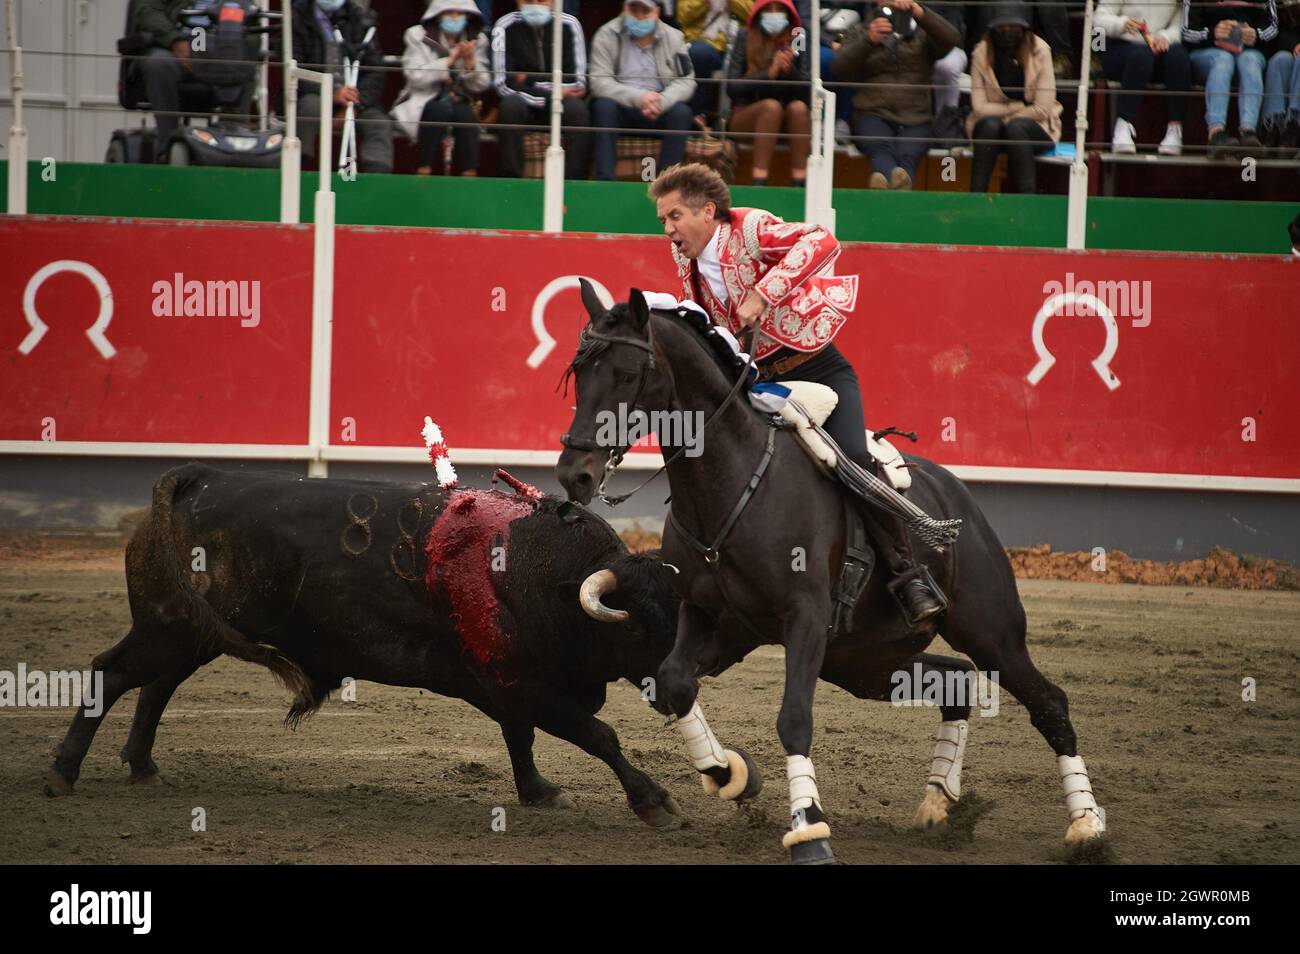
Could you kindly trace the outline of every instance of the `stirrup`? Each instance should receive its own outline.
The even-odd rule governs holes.
[[[942,616],[949,607],[949,601],[925,565],[921,565],[904,572],[888,582],[886,587],[898,606],[901,614],[910,629],[916,631]],[[912,617],[906,600],[901,591],[915,580],[923,583],[937,602],[939,608],[920,617]]]

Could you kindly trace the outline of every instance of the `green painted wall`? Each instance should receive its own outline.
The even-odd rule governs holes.
[[[51,214],[270,221],[279,219],[279,171],[65,163],[57,164],[54,181],[46,181],[41,164],[29,163],[29,212]],[[906,193],[836,190],[837,235],[846,241],[1046,247],[1063,247],[1066,227],[1065,197],[924,192]],[[1091,198],[1088,207],[1088,246],[1093,248],[1286,254],[1286,225],[1300,210],[1300,204],[1118,198]],[[361,175],[348,183],[334,176],[339,223],[470,228],[538,229],[542,218],[542,182],[530,180]],[[653,233],[659,228],[642,183],[569,182],[566,191],[566,227],[571,231]],[[761,205],[792,221],[803,215],[803,190],[736,186],[732,195],[736,205]],[[311,221],[316,174],[302,177],[301,220]]]

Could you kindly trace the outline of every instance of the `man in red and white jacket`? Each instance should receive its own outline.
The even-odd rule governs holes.
[[[684,297],[702,306],[716,324],[739,336],[752,326],[756,329],[750,349],[764,381],[800,380],[821,383],[836,391],[839,403],[822,426],[850,458],[870,472],[878,472],[867,447],[861,395],[856,372],[832,342],[857,302],[858,276],[835,276],[832,269],[840,251],[839,242],[824,227],[809,223],[787,223],[765,209],[731,208],[729,188],[714,170],[700,163],[669,166],[652,184],[649,192],[672,248]],[[944,605],[916,564],[903,521],[873,507],[867,515],[893,579],[891,587],[902,603],[908,620],[918,630],[941,612]]]

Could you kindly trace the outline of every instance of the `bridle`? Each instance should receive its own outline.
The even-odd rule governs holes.
[[[568,369],[572,372],[588,360],[615,344],[628,345],[646,351],[646,357],[642,360],[637,388],[630,406],[645,413],[638,405],[650,373],[656,370],[655,354],[652,343],[635,338],[605,334],[594,330],[589,324],[580,334],[578,351]],[[642,489],[667,469],[688,447],[680,447],[648,478],[628,493],[610,496],[605,493],[607,483],[623,460],[631,445],[610,448],[596,495],[608,506],[613,507],[624,502]],[[701,440],[708,427],[733,400],[749,376],[753,361],[752,353],[727,396],[709,416],[700,430]],[[594,439],[576,438],[568,431],[560,437],[561,444],[568,448],[590,452],[599,451],[603,447]]]

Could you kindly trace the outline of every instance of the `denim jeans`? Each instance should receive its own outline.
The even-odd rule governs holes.
[[[682,162],[685,156],[686,136],[693,125],[693,114],[688,103],[677,103],[654,120],[648,120],[638,108],[620,105],[611,99],[598,97],[591,100],[591,125],[602,128],[594,133],[597,180],[613,181],[616,177],[617,141],[621,130],[662,130],[670,133],[663,137],[658,169],[663,169]]]
[[[689,44],[689,55],[693,65],[696,81],[696,89],[691,102],[691,108],[694,115],[707,112],[711,105],[716,104],[719,84],[712,81],[713,73],[722,68],[725,54],[713,48],[707,41],[700,39]]]
[[[1226,127],[1234,67],[1238,75],[1239,100],[1238,105],[1239,129],[1256,129],[1261,107],[1263,88],[1264,54],[1255,48],[1247,48],[1236,56],[1218,47],[1201,47],[1191,51],[1190,58],[1196,79],[1205,86],[1207,104],[1206,123],[1209,130]]]
[[[1269,59],[1265,79],[1262,115],[1265,120],[1279,119],[1288,111],[1300,113],[1300,69],[1295,67],[1296,60],[1291,52],[1283,50],[1277,52]]]
[[[907,127],[867,114],[855,115],[852,126],[855,146],[870,159],[872,171],[888,176],[896,166],[902,168],[914,179],[917,164],[928,148],[931,135],[931,127],[929,122]]]

